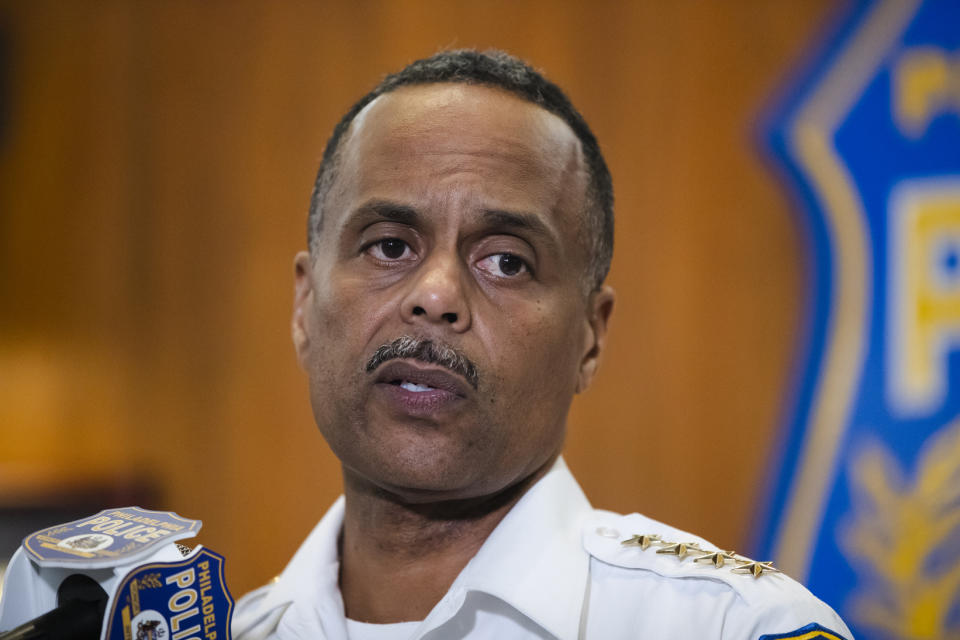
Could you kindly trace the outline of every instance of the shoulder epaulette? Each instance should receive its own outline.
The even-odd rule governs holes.
[[[750,574],[756,578],[766,573],[780,573],[779,569],[775,568],[771,562],[759,562],[732,551],[719,550],[706,547],[695,541],[679,542],[662,539],[660,534],[635,534],[619,542],[623,546],[632,546],[639,547],[644,551],[651,547],[655,549],[656,554],[675,556],[681,562],[689,559],[694,563],[703,563],[712,565],[718,569],[727,566],[734,573]]]
[[[791,589],[794,583],[770,562],[757,561],[733,551],[719,549],[704,539],[638,514],[622,515],[601,512],[583,527],[583,543],[585,550],[594,557],[608,564],[628,569],[643,569],[668,578],[701,578],[724,582],[748,600],[752,600],[752,594],[768,591],[770,587]]]

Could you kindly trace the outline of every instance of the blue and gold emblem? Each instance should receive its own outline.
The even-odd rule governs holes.
[[[787,171],[802,212],[810,251],[809,310],[803,367],[779,461],[760,551],[838,610],[858,636],[882,639],[960,638],[960,3],[947,0],[889,0],[856,4],[789,101],[779,107],[768,129],[770,144]]]
[[[224,557],[205,548],[197,548],[187,558],[177,562],[156,562],[137,567],[124,578],[111,601],[104,625],[103,640],[224,640],[229,640],[234,602],[227,588],[224,576]]]
[[[22,547],[29,558],[38,565],[50,567],[105,568],[129,564],[146,557],[165,544],[196,535],[203,523],[199,520],[188,519],[168,511],[154,511],[133,506],[129,507],[105,509],[91,516],[40,530],[29,535],[23,540]]]
[[[763,635],[757,640],[845,640],[844,637],[815,623],[812,623],[801,628],[791,632],[781,634],[769,635]]]

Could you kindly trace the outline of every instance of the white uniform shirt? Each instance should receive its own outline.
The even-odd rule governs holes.
[[[701,539],[638,514],[623,516],[593,509],[562,459],[511,509],[424,621],[401,629],[409,639],[591,639],[616,640],[621,638],[758,640],[762,638],[852,639],[850,632],[834,611],[785,574],[764,572],[760,577],[731,571],[737,563],[728,559],[722,567],[692,561],[696,551],[685,557],[656,553],[668,547],[655,543],[646,548],[621,544],[635,535],[657,534],[664,541],[699,544],[700,550],[716,549]],[[342,496],[328,511],[275,582],[246,595],[237,602],[233,622],[233,637],[239,640],[258,640],[262,638],[349,640],[342,599],[339,590],[337,540],[342,526],[344,503]]]

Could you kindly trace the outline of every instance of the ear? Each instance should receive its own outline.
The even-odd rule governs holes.
[[[605,349],[608,328],[615,301],[615,292],[610,286],[605,285],[590,294],[587,304],[586,336],[584,353],[581,359],[576,389],[577,393],[585,391],[592,381],[599,367],[601,357]]]
[[[311,331],[309,330],[311,319],[311,306],[314,295],[314,288],[311,259],[308,252],[302,251],[296,254],[294,262],[295,276],[294,298],[291,325],[292,338],[298,360],[303,368],[306,364],[306,357],[309,351]]]

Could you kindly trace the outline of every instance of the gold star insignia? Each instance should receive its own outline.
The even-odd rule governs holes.
[[[660,536],[655,534],[644,534],[642,535],[634,535],[630,538],[621,542],[622,545],[627,546],[639,546],[642,550],[646,550],[652,543],[660,541]]]
[[[713,564],[717,568],[722,568],[727,560],[735,560],[735,553],[731,551],[727,552],[721,551],[716,551],[714,552],[709,552],[703,555],[694,558],[694,562],[699,563],[704,563],[708,562]]]
[[[760,562],[749,560],[736,560],[740,565],[732,569],[732,572],[738,573],[751,574],[756,578],[765,573],[771,572],[776,573],[781,571],[773,566],[772,561]]]
[[[702,551],[697,547],[696,543],[676,543],[662,542],[663,548],[657,550],[656,553],[659,554],[675,555],[681,558],[685,557],[690,551]]]

